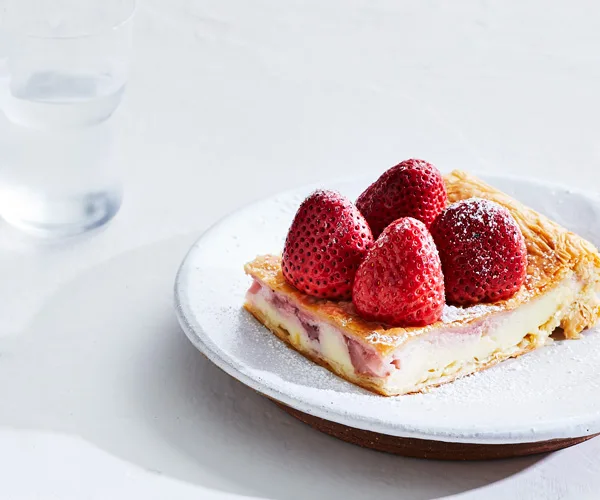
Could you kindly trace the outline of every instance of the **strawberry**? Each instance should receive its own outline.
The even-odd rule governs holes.
[[[492,302],[507,299],[516,293],[525,281],[527,264],[527,253],[524,238],[518,225],[507,209],[494,202],[479,198],[470,198],[450,205],[438,218],[434,223],[431,230],[439,252],[444,273],[446,293],[449,302],[460,305],[465,305],[483,302]]]
[[[373,243],[372,234],[365,219],[352,202],[337,192],[318,190],[308,197],[301,205],[290,227],[285,244],[282,260],[283,275],[289,283],[307,294],[322,298],[349,300],[356,271],[360,263]]]
[[[358,197],[356,205],[368,222],[375,238],[381,233],[387,225],[401,217],[412,217],[422,221],[428,229],[437,216],[446,207],[447,197],[443,177],[437,168],[431,164],[422,160],[414,159],[409,159],[398,164],[385,172]]]
[[[435,322],[440,318],[444,305],[444,280],[439,256],[432,237],[423,223],[413,218],[401,218],[388,226],[379,237],[358,269],[353,288],[353,303],[359,315],[367,320],[383,322],[393,326],[424,326]]]

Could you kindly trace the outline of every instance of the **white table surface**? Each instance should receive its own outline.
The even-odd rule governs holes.
[[[600,32],[597,28],[600,5],[595,2],[492,1],[300,0],[147,0],[141,4],[135,30],[135,59],[127,98],[118,114],[120,165],[127,193],[121,213],[105,231],[66,245],[40,245],[0,225],[0,499],[181,499],[254,497],[272,499],[337,498],[586,499],[600,486],[600,438],[551,455],[487,463],[441,463],[400,458],[356,448],[313,431],[213,367],[188,342],[178,327],[172,308],[172,283],[178,264],[196,237],[220,216],[255,199],[299,184],[372,172],[373,176],[402,159],[417,155],[443,167],[526,175],[595,190],[600,156]]]

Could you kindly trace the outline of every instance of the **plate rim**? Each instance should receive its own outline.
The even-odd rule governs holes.
[[[185,296],[186,275],[191,264],[191,258],[205,240],[209,239],[210,235],[231,218],[251,207],[303,190],[307,191],[330,184],[358,182],[371,176],[361,175],[329,179],[330,180],[305,184],[250,201],[232,210],[208,227],[197,239],[186,253],[177,271],[174,284],[174,297],[176,316],[185,334],[194,347],[207,357],[214,364],[230,376],[262,395],[308,414],[351,427],[402,438],[413,438],[447,442],[482,444],[488,445],[531,443],[563,438],[574,438],[593,435],[600,432],[600,410],[595,418],[574,417],[537,425],[525,431],[522,426],[511,430],[476,432],[470,435],[458,435],[451,432],[441,431],[434,434],[423,432],[411,425],[389,427],[373,422],[367,418],[353,417],[340,412],[333,412],[325,407],[314,407],[260,381],[249,375],[219,354],[218,349],[200,324],[192,324],[190,320],[193,316]],[[527,176],[492,173],[482,171],[473,173],[487,182],[493,183],[494,179],[499,179],[540,185],[552,191],[561,191],[583,197],[600,207],[600,199],[597,193]]]

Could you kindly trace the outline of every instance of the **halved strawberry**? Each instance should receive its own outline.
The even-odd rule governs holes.
[[[401,218],[388,226],[379,237],[360,266],[355,279],[353,290],[353,303],[359,315],[368,320],[383,322],[393,326],[424,326],[435,322],[440,318],[444,305],[444,280],[439,256],[432,237],[423,223],[413,218]]]
[[[387,225],[401,217],[413,217],[424,223],[428,228],[447,204],[447,197],[443,177],[437,168],[426,161],[415,159],[409,159],[398,164],[385,172],[358,197],[356,205],[368,222],[375,238],[380,235]]]
[[[360,263],[373,243],[373,237],[367,222],[352,202],[335,191],[318,190],[308,197],[301,205],[288,232],[282,259],[283,274],[288,282],[307,294],[322,298],[349,300],[356,271]]]
[[[518,225],[507,209],[492,201],[479,198],[470,198],[450,205],[438,218],[430,228],[439,251],[444,273],[447,300],[453,304],[463,305],[508,299],[517,292],[525,281],[527,265],[527,251],[523,235]]]

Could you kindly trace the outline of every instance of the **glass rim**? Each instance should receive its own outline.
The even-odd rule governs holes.
[[[69,34],[48,35],[42,34],[30,33],[25,30],[11,29],[6,26],[6,19],[4,23],[5,25],[4,31],[8,34],[27,38],[43,40],[71,40],[103,36],[112,32],[120,29],[132,21],[139,7],[139,0],[131,0],[131,6],[128,13],[119,20],[109,26],[105,29],[94,31]]]

